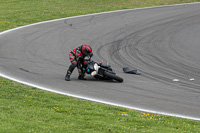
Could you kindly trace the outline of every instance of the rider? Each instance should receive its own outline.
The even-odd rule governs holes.
[[[70,65],[66,75],[65,78],[66,81],[70,81],[70,76],[72,73],[75,67],[77,67],[79,74],[78,79],[83,80],[87,80],[83,77],[85,76],[85,71],[83,67],[82,67],[84,63],[85,63],[83,59],[85,58],[83,57],[89,56],[91,58],[93,56],[92,49],[88,44],[83,44],[85,45],[81,45],[77,47],[76,47],[70,52],[69,56],[70,62],[71,60],[71,65]]]

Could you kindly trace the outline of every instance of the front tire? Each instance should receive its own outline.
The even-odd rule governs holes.
[[[119,82],[123,82],[123,78],[120,77],[114,74],[104,71],[104,75],[111,79],[117,80]]]

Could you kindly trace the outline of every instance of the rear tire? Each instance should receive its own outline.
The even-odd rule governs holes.
[[[123,78],[120,77],[114,74],[104,71],[104,75],[111,79],[117,80],[119,82],[123,82]]]

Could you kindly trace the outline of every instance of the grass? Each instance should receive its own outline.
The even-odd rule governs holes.
[[[165,5],[170,4],[174,4],[190,2],[195,2],[200,1],[200,0],[0,0],[0,32],[9,29],[29,24],[46,20],[49,20],[71,16],[94,13],[98,12],[102,12],[114,10],[119,10],[124,9],[135,8],[151,6]]]
[[[173,132],[194,132],[198,133],[200,130],[200,123],[196,121],[167,116],[160,115],[154,114],[143,113],[132,110],[119,107],[115,107],[98,103],[91,102],[53,93],[40,90],[32,87],[28,87],[24,85],[2,78],[0,78],[0,91],[1,89],[0,98],[0,132],[4,133],[9,132],[20,132],[18,133],[26,132],[51,132],[55,133],[70,132],[134,132],[160,132],[164,133]]]
[[[0,132],[2,133],[19,132],[32,133],[45,132],[61,133],[64,132],[119,132],[160,132],[164,133],[173,132],[193,132],[197,133],[200,132],[200,122],[197,121],[161,115],[144,113],[133,110],[101,104],[57,94],[40,90],[11,81],[4,78],[0,78]],[[20,26],[42,21],[78,15],[100,12],[115,10],[153,6],[191,2],[196,2],[200,0],[0,0],[0,31],[2,31]]]

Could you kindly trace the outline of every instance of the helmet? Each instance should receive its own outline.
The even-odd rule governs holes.
[[[92,50],[92,49],[88,44],[84,44],[82,48],[82,53],[87,56],[90,55],[88,56],[92,56],[93,55]]]

